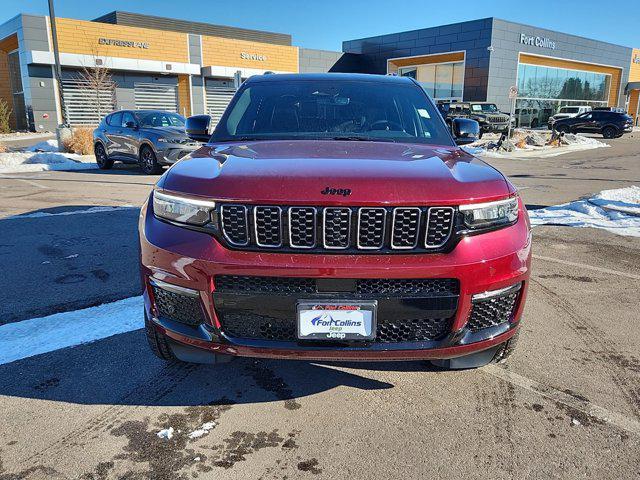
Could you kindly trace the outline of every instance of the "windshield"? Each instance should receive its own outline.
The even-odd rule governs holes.
[[[185,127],[185,118],[175,113],[163,112],[145,112],[143,113],[136,113],[138,121],[141,127]]]
[[[579,108],[575,107],[564,107],[560,109],[559,113],[577,113],[579,112]]]
[[[391,141],[451,145],[451,137],[438,112],[422,90],[413,84],[368,81],[322,80],[307,80],[248,82],[237,94],[211,138],[212,142],[283,139],[325,139]]]
[[[475,112],[493,113],[498,112],[498,107],[494,104],[473,104],[471,109]]]

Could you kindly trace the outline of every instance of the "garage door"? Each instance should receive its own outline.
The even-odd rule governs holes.
[[[212,87],[206,86],[206,102],[207,114],[212,117],[212,126],[218,125],[217,124],[236,91],[234,88],[222,87]]]
[[[149,83],[135,82],[134,87],[135,105],[137,109],[143,109],[162,110],[174,112],[178,112],[178,94],[176,85]]]
[[[72,126],[91,126],[98,125],[102,117],[109,113],[115,109],[115,89],[110,86],[103,86],[99,88],[92,87],[88,81],[78,78],[73,79],[62,79],[63,96],[67,111],[68,121]]]

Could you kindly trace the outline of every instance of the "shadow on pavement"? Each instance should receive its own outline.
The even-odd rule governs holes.
[[[257,360],[240,358],[218,365],[168,364],[154,357],[148,348],[144,332],[140,330],[103,339],[93,343],[44,354],[0,366],[0,395],[23,398],[89,405],[187,406],[204,405],[224,399],[232,403],[255,403],[285,401],[285,407],[292,409],[300,408],[296,400],[341,386],[346,386],[362,390],[390,389],[395,385],[336,369],[330,366],[352,364],[320,364],[302,361]],[[362,367],[375,368],[375,364],[366,363]],[[407,368],[407,364],[396,364],[400,367]],[[386,370],[394,365],[385,364]]]
[[[14,217],[0,220],[3,235],[0,244],[0,289],[3,299],[0,303],[0,325],[59,312],[74,310],[117,300],[140,294],[141,289],[138,272],[139,245],[137,228],[139,208],[110,209],[95,213],[64,214],[72,211],[77,212],[104,207],[93,205],[73,205],[36,210]]]

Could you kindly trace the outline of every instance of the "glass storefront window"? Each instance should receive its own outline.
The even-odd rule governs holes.
[[[568,101],[579,100],[607,102],[609,93],[610,75],[592,72],[562,69],[558,68],[523,64],[519,64],[518,71],[519,98],[567,100]]]
[[[416,79],[430,96],[436,100],[447,99],[462,100],[463,93],[464,71],[464,62],[457,62],[453,63],[431,64],[400,68],[398,72],[400,76],[409,76]]]
[[[562,106],[606,106],[608,102],[611,78],[610,74],[524,64],[518,64],[518,79],[517,83],[519,92],[515,110],[516,121],[519,126],[541,126],[547,123],[549,117],[557,113]]]

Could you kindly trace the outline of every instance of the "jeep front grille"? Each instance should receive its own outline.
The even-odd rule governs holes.
[[[218,211],[219,224],[223,239],[229,247],[254,250],[321,251],[347,252],[351,251],[370,252],[391,251],[400,253],[408,251],[437,251],[445,248],[451,237],[455,221],[455,209],[451,207],[322,207],[304,206],[257,206],[230,204],[222,204]]]

